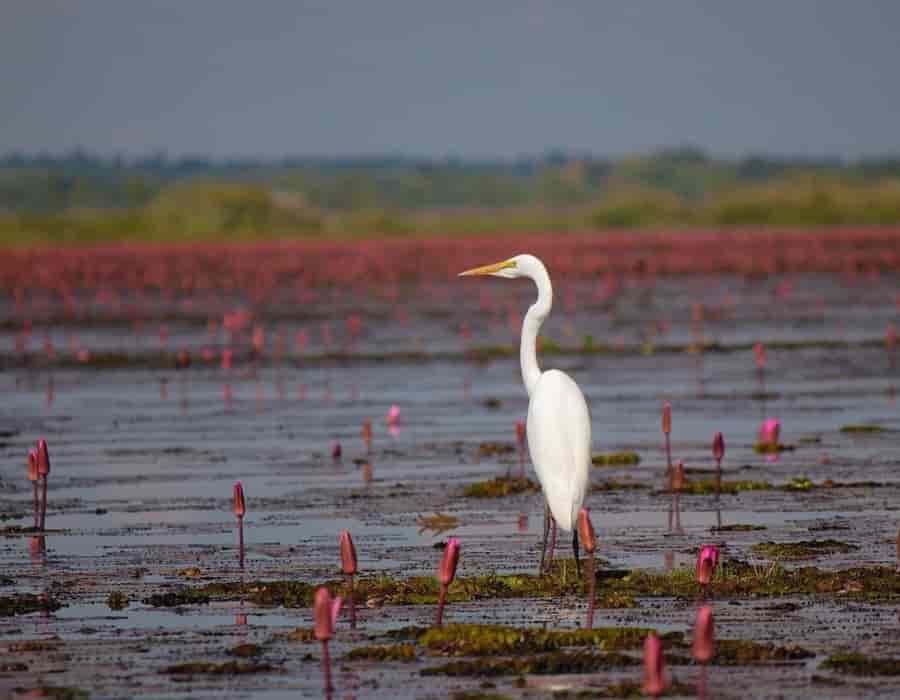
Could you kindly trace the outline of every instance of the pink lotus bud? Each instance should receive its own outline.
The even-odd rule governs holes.
[[[717,461],[721,461],[724,455],[725,449],[724,439],[721,432],[717,432],[715,435],[712,448],[714,457]]]
[[[517,440],[520,446],[524,445],[526,436],[526,428],[525,423],[521,421],[517,421],[515,427]]]
[[[596,539],[588,508],[582,507],[579,512],[577,523],[577,529],[581,543],[585,551],[589,553],[594,553],[596,546]]]
[[[662,430],[665,435],[669,435],[671,431],[671,406],[669,402],[665,402],[663,407],[662,418]]]
[[[394,404],[390,408],[387,415],[387,422],[391,425],[395,425],[399,423],[400,417],[400,409],[398,405]]]
[[[715,639],[713,613],[711,606],[707,605],[699,609],[696,618],[693,643],[692,644],[692,652],[694,659],[700,663],[707,663],[715,656]]]
[[[40,439],[37,444],[37,466],[39,474],[45,477],[50,471],[50,461],[47,443],[45,439]]]
[[[232,366],[233,360],[233,351],[230,349],[226,349],[222,351],[221,368],[224,370],[230,370]]]
[[[656,697],[664,693],[669,684],[666,675],[662,644],[659,638],[655,633],[651,632],[645,639],[644,650],[644,676],[642,686],[642,693]]]
[[[342,596],[339,596],[332,599],[331,603],[330,614],[332,628],[336,627],[339,615],[342,608],[343,600]]]
[[[696,567],[696,574],[698,583],[705,586],[709,584],[718,562],[719,552],[718,547],[714,545],[704,545],[699,552]]]
[[[776,418],[771,418],[764,421],[760,429],[759,438],[759,442],[769,445],[778,445],[780,437],[780,421]]]
[[[246,511],[245,501],[242,483],[239,481],[234,484],[233,491],[233,507],[236,517],[243,518]]]
[[[347,530],[343,530],[340,535],[340,547],[342,567],[344,574],[351,576],[357,572],[357,557],[356,552],[352,538],[350,534]]]
[[[38,452],[34,449],[30,449],[28,456],[28,479],[33,482],[37,481],[39,477],[38,462]]]
[[[334,460],[340,459],[342,455],[342,448],[340,442],[336,441],[333,445],[331,455]]]
[[[334,629],[336,618],[340,608],[341,600],[340,598],[333,600],[328,590],[324,587],[320,587],[315,594],[314,605],[314,635],[318,641],[329,641],[334,635]]]
[[[458,563],[460,546],[457,538],[450,537],[448,541],[439,567],[439,580],[442,586],[449,586],[454,579]]]

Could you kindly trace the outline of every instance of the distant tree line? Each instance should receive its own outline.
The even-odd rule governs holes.
[[[698,148],[686,147],[615,159],[558,152],[512,160],[476,160],[399,157],[245,159],[171,158],[162,153],[136,158],[102,157],[80,150],[61,156],[10,153],[0,157],[0,242],[42,240],[174,239],[212,237],[305,236],[479,232],[502,230],[580,230],[673,226],[900,224],[900,157],[859,159],[752,156],[733,160],[711,157]]]

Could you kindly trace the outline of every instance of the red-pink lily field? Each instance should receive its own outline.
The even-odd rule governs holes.
[[[447,238],[9,248],[0,263],[0,697],[507,698],[579,697],[840,698],[900,696],[900,521],[900,423],[897,330],[900,325],[900,228],[656,231]]]

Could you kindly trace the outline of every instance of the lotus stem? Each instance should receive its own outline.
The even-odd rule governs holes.
[[[440,588],[437,611],[436,613],[435,626],[439,627],[442,626],[443,614],[446,598],[447,590],[447,586],[442,584]]]
[[[45,475],[42,480],[42,499],[40,519],[40,530],[45,531],[47,505],[48,483],[48,477]]]
[[[38,483],[37,481],[33,481],[33,510],[34,528],[38,529],[40,522],[40,499]]]
[[[244,568],[245,560],[244,531],[243,524],[243,516],[238,517],[239,533],[239,555],[240,567],[243,571]]]
[[[589,585],[589,596],[587,616],[586,629],[592,629],[595,609],[596,583],[596,569],[595,565],[594,552],[590,551],[588,554],[589,577],[588,581]]]
[[[323,650],[323,655],[322,660],[325,685],[325,693],[330,694],[334,689],[332,681],[330,656],[328,644],[328,640],[322,640]]]

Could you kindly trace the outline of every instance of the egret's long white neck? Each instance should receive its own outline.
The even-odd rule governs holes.
[[[527,392],[530,397],[540,377],[541,373],[537,360],[536,341],[541,325],[551,310],[553,293],[549,276],[543,265],[539,263],[528,271],[528,276],[535,282],[538,292],[538,297],[536,301],[528,310],[523,321],[520,350],[520,362],[523,379]]]

